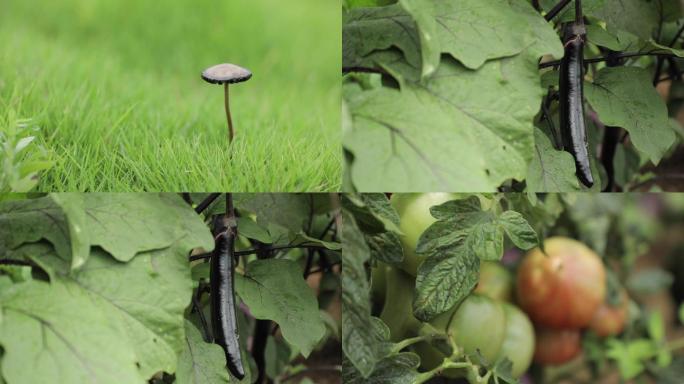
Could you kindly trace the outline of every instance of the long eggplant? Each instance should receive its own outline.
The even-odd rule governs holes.
[[[564,149],[572,154],[575,160],[577,177],[585,186],[590,187],[595,183],[591,171],[587,146],[586,125],[584,113],[583,94],[583,82],[584,72],[583,51],[586,34],[584,25],[575,23],[566,24],[563,41],[565,49],[565,53],[560,65],[559,84],[560,112],[559,121]]]
[[[211,316],[215,343],[221,346],[224,350],[228,369],[233,376],[239,379],[244,378],[245,372],[241,356],[238,335],[238,330],[235,306],[234,285],[234,236],[226,232],[222,232],[216,237],[214,250],[211,257],[210,273],[211,295]]]

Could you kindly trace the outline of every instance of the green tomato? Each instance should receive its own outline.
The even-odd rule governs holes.
[[[444,332],[466,355],[473,355],[479,352],[488,362],[495,362],[504,341],[506,326],[506,316],[504,308],[501,303],[484,296],[473,294],[468,297],[454,310],[449,311],[438,316],[420,329],[421,334],[439,333]],[[417,344],[416,352],[421,356],[421,364],[426,369],[431,369],[439,365],[447,354],[427,343]]]
[[[386,283],[385,304],[379,318],[388,326],[390,333],[390,339],[394,342],[416,335],[421,324],[413,315],[412,307],[412,303],[415,284],[414,277],[407,274],[401,270],[391,267],[386,269],[385,277]]]
[[[506,317],[503,305],[501,303],[484,296],[473,294],[464,300],[454,313],[448,325],[448,335],[453,338],[456,344],[463,349],[466,354],[471,355],[478,351],[488,362],[494,362],[501,348],[505,337]]]
[[[528,369],[532,361],[534,354],[535,339],[533,326],[527,315],[514,305],[506,303],[503,304],[506,320],[505,334],[503,342],[497,358],[506,357],[513,363],[512,372],[512,377],[519,378]]]
[[[455,195],[447,193],[428,193],[420,194],[411,193],[407,194],[393,194],[390,200],[392,205],[397,211],[400,217],[400,229],[404,235],[400,236],[404,252],[404,259],[400,268],[412,275],[416,277],[418,267],[424,258],[416,254],[415,250],[421,235],[436,219],[432,217],[429,210],[431,206],[439,205],[447,201],[455,199]]]
[[[499,262],[487,261],[480,262],[479,281],[475,289],[475,293],[481,294],[496,300],[511,302],[512,292],[513,278],[510,272]]]

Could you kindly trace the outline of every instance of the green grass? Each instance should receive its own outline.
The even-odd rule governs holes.
[[[166,0],[162,1],[142,0],[3,0],[0,12],[0,117],[12,108],[21,118],[31,117],[40,128],[40,142],[51,151],[55,166],[41,175],[38,191],[339,191],[341,181],[340,114],[341,18],[338,0]],[[222,86],[206,84],[199,76],[203,68],[226,61],[251,69],[254,75],[248,82],[231,86],[231,108],[236,129],[236,141],[228,148]]]

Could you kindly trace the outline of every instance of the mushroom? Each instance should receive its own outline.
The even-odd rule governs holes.
[[[219,64],[208,68],[202,72],[202,78],[209,83],[214,84],[224,84],[225,108],[229,132],[229,143],[232,143],[234,135],[234,131],[229,104],[229,84],[234,83],[238,83],[246,81],[251,78],[252,74],[249,70],[233,64],[226,63],[224,64]]]

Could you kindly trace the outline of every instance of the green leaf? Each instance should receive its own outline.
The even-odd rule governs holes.
[[[181,246],[189,248],[200,247],[209,250],[213,249],[213,239],[208,229],[199,216],[178,195],[169,193],[124,194],[108,193],[84,194],[87,218],[87,223],[91,244],[101,246],[119,261],[128,261],[138,253],[168,247],[177,242]]]
[[[420,374],[416,371],[420,363],[420,358],[415,353],[401,353],[384,358],[379,361],[375,369],[370,376],[365,377],[358,372],[348,359],[343,359],[342,382],[352,384],[413,384]]]
[[[533,18],[534,14],[532,7],[519,1],[509,4],[508,0],[491,0],[485,5],[479,0],[444,1],[436,0],[424,0],[416,3],[410,2],[379,8],[353,10],[345,15],[343,22],[343,67],[352,67],[362,64],[364,57],[375,51],[388,49],[393,46],[400,48],[408,63],[414,67],[420,67],[421,59],[427,55],[429,64],[435,64],[434,55],[437,50],[449,54],[470,69],[478,69],[488,60],[516,55],[541,40],[544,51],[550,45],[545,42],[555,40],[552,50],[551,54],[558,57],[562,56],[560,42],[550,26],[539,17]],[[420,42],[426,38],[425,32],[431,43],[425,46],[426,53],[421,54]],[[408,13],[401,5],[413,12]],[[430,72],[424,68],[422,73]],[[431,17],[435,21],[428,21]]]
[[[535,232],[524,217],[519,212],[509,211],[498,214],[491,210],[482,210],[479,198],[473,195],[467,199],[450,201],[431,208],[431,213],[437,220],[420,237],[416,251],[427,258],[419,267],[416,282],[416,292],[413,303],[414,314],[419,320],[427,321],[457,305],[470,293],[477,283],[480,260],[498,260],[503,256],[504,232],[512,240],[515,245],[523,249],[529,249],[537,245],[538,240]]]
[[[652,86],[649,73],[644,69],[633,67],[607,67],[600,70],[593,83],[587,83],[585,90],[585,95],[592,107],[598,114],[600,119],[605,125],[622,127],[630,133],[630,137],[635,147],[649,157],[653,163],[657,164],[674,142],[675,135],[669,125],[667,107]]]
[[[437,33],[438,27],[436,19],[430,13],[430,0],[400,0],[399,3],[404,9],[413,19],[416,25],[417,33],[420,39],[420,44],[422,60],[422,66],[421,77],[427,77],[434,73],[438,66],[440,61],[441,51],[441,46],[437,37]]]
[[[314,208],[309,196],[305,194],[271,193],[259,193],[255,194],[235,194],[235,203],[238,208],[248,210],[255,213],[257,217],[257,223],[261,225],[276,224],[296,233],[302,230]],[[225,212],[225,201],[219,204],[215,204],[220,208],[219,212]]]
[[[638,50],[639,42],[639,38],[632,34],[623,30],[608,30],[603,28],[597,24],[589,24],[591,25],[586,25],[587,37],[590,42],[617,52],[619,51]]]
[[[6,254],[25,243],[30,243],[45,239],[52,243],[57,253],[64,258],[70,259],[71,255],[71,243],[69,239],[69,227],[63,210],[49,196],[35,199],[7,201],[0,203],[0,254]]]
[[[367,377],[371,374],[378,359],[377,355],[378,349],[375,334],[372,327],[368,278],[366,274],[365,263],[370,259],[370,251],[363,234],[359,228],[353,215],[345,209],[342,213],[341,237],[343,246],[342,281],[342,346],[344,354],[354,367],[360,372],[363,377]]]
[[[50,381],[62,383],[146,383],[146,376],[136,368],[136,354],[120,322],[103,312],[98,298],[81,289],[74,283],[67,280],[57,279],[48,284],[36,280],[14,285],[8,289],[0,291],[0,312],[4,313],[0,327],[0,343],[5,351],[2,360],[2,374],[10,383],[40,383],[49,377]]]
[[[457,192],[474,191],[494,191],[503,182],[510,179],[524,180],[534,151],[533,122],[542,96],[536,60],[529,53],[486,63],[477,71],[471,71],[452,60],[444,59],[436,73],[423,83],[404,82],[399,90],[386,88],[345,93],[353,121],[353,129],[344,136],[344,147],[355,156],[351,167],[351,176],[356,187],[364,191],[391,190],[396,192],[447,190]]]
[[[187,256],[189,249],[176,246],[140,254],[128,263],[122,263],[112,259],[108,254],[98,249],[93,249],[85,265],[80,269],[72,271],[70,267],[70,260],[63,258],[44,243],[24,245],[18,252],[25,254],[26,258],[51,271],[51,281],[66,279],[72,282],[72,290],[82,290],[95,300],[101,312],[120,323],[137,357],[136,361],[143,376],[148,377],[159,371],[174,372],[178,354],[182,351],[184,345],[183,314],[190,300],[193,286],[188,266]]]
[[[56,204],[60,206],[66,218],[69,229],[69,235],[72,253],[71,268],[74,269],[78,268],[86,262],[89,255],[90,245],[89,233],[84,200],[84,195],[77,193],[58,193],[50,195]]]
[[[389,264],[397,264],[403,261],[404,257],[402,245],[398,235],[392,231],[375,235],[366,235],[366,240],[370,249],[373,259],[382,261]]]
[[[603,1],[603,7],[595,11],[589,10],[589,14],[605,21],[610,28],[619,29],[629,32],[645,40],[651,37],[659,23],[659,16],[658,7],[652,1],[646,0],[622,0],[620,1]],[[583,2],[583,6],[586,3],[590,4],[593,2]]]
[[[190,322],[185,320],[185,332],[186,338],[185,347],[180,355],[178,359],[177,369],[175,373],[178,384],[206,384],[221,383],[240,382],[237,380],[232,380],[226,369],[225,355],[222,349],[219,345],[205,342],[202,337],[199,330]]]
[[[250,218],[246,217],[238,217],[237,222],[239,234],[248,238],[256,240],[266,244],[272,243],[273,240],[267,230],[259,225],[254,221]]]
[[[325,334],[325,327],[319,315],[316,297],[303,279],[300,266],[295,261],[279,259],[254,260],[247,265],[245,276],[236,275],[235,287],[240,297],[250,309],[253,316],[259,319],[269,319],[278,323],[286,341],[300,349],[301,353],[306,357]]]
[[[539,245],[539,240],[535,231],[524,217],[520,213],[509,210],[502,213],[499,217],[499,222],[502,226],[506,234],[515,246],[523,250],[528,250]]]
[[[359,227],[364,233],[373,234],[377,234],[389,231],[400,233],[399,224],[399,217],[395,209],[390,205],[389,200],[385,194],[381,193],[366,193],[362,194],[347,194],[343,196],[342,203],[343,207],[354,215],[355,220]]]
[[[580,190],[578,180],[575,174],[576,170],[574,160],[571,154],[567,152],[556,150],[547,136],[539,129],[535,127],[535,146],[533,158],[529,165],[526,181],[528,191],[533,192],[563,192]]]

